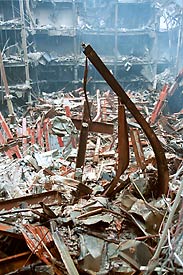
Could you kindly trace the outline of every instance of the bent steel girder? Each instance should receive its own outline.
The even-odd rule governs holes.
[[[167,194],[168,190],[169,175],[167,163],[165,156],[164,150],[159,140],[153,130],[147,122],[143,116],[138,110],[135,105],[127,95],[124,90],[105,65],[90,45],[83,44],[84,51],[83,52],[108,84],[121,100],[122,104],[124,104],[134,117],[141,127],[149,140],[154,152],[156,159],[157,163],[158,175],[158,184],[159,182],[157,193],[155,196],[161,196],[161,194]]]

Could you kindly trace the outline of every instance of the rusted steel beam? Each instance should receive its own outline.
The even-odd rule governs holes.
[[[16,233],[15,234],[16,228],[14,226],[5,224],[0,222],[0,232],[2,235],[9,236],[16,239],[21,239],[23,238],[22,234]]]
[[[0,143],[2,147],[2,151],[5,151],[5,153],[10,159],[12,156],[12,155],[10,151],[5,149],[6,143],[6,141],[1,131],[0,132]]]
[[[0,124],[2,127],[4,131],[4,132],[7,136],[7,141],[8,139],[13,141],[14,139],[13,135],[10,129],[3,116],[1,112],[0,113]],[[9,149],[9,153],[10,151],[12,158],[14,154],[15,155],[16,155],[17,158],[21,158],[22,157],[19,149],[18,145],[14,145],[16,146],[11,146],[13,147]]]
[[[35,143],[35,129],[33,128],[27,128],[28,135],[30,136],[31,145],[34,145]]]
[[[64,143],[62,137],[57,136],[58,143],[60,147],[64,147]]]
[[[38,143],[42,149],[43,147],[44,149],[43,135],[43,128],[40,121],[39,123],[38,121],[37,126],[37,139]]]
[[[104,195],[109,196],[113,194],[114,193],[114,189],[118,183],[119,179],[122,174],[127,168],[129,164],[129,147],[128,132],[128,128],[126,119],[125,110],[124,106],[119,103],[118,106],[118,168],[116,172],[116,175],[110,184],[110,186],[105,190]]]
[[[125,110],[124,106],[119,103],[118,108],[118,167],[117,176],[119,176],[120,177],[122,173],[126,170],[129,164],[129,147],[128,132],[128,128],[126,119]]]
[[[182,80],[183,76],[183,70],[182,68],[175,79],[174,83],[172,84],[168,92],[168,96],[172,96],[176,90],[179,86],[179,84]]]
[[[159,141],[156,135],[150,126],[142,115],[138,110],[135,105],[131,100],[117,81],[102,61],[90,45],[83,45],[84,51],[84,53],[102,76],[115,93],[116,93],[121,100],[121,101],[127,108],[131,113],[140,125],[148,138],[154,151],[157,163],[158,175],[158,181],[159,185],[158,188],[157,197],[162,195],[163,194],[167,194],[168,190],[169,175],[167,163],[165,156],[164,150]]]
[[[5,210],[9,210],[15,207],[20,207],[23,202],[25,202],[29,205],[37,204],[38,203],[42,201],[47,203],[51,203],[56,202],[59,204],[61,203],[61,195],[58,191],[52,190],[54,191],[50,191],[38,194],[31,195],[13,199],[2,201],[0,201],[0,210],[7,209]]]
[[[79,141],[79,145],[77,157],[76,164],[76,168],[80,168],[84,166],[86,150],[88,134],[89,132],[89,122],[90,120],[88,107],[86,101],[84,102],[83,119],[81,125],[81,129]]]
[[[23,139],[22,140],[23,154],[25,155],[26,154],[27,146],[27,136],[26,138],[27,132],[27,122],[25,116],[22,120],[22,133]]]
[[[68,105],[65,105],[64,107],[66,114],[67,117],[71,117],[71,113],[70,108]]]
[[[97,137],[97,139],[94,153],[93,160],[94,163],[98,163],[99,161],[99,154],[100,150],[101,138],[99,137]]]
[[[57,250],[56,250],[54,245],[53,244],[53,239],[51,234],[47,227],[43,226],[33,226],[29,224],[24,224],[26,225],[23,225],[21,230],[27,244],[27,245],[33,254],[36,254],[39,259],[43,261],[46,265],[52,266],[55,273],[53,274],[59,275],[63,275],[63,273],[60,268],[61,263],[60,263]]]
[[[10,129],[3,116],[1,112],[0,113],[0,123],[4,131],[9,139],[13,139],[13,135]]]
[[[139,131],[138,129],[130,129],[130,135],[133,148],[135,155],[136,160],[138,165],[143,172],[146,167],[145,160],[145,159],[143,151],[142,145],[140,140]]]
[[[150,124],[154,124],[160,113],[162,109],[168,94],[169,86],[170,85],[165,84],[159,96],[159,98],[155,107],[152,113],[150,120]]]
[[[43,126],[43,130],[44,134],[45,142],[46,151],[49,151],[50,150],[49,137],[49,120],[47,117],[44,121]]]
[[[25,252],[11,256],[1,259],[0,260],[0,275],[9,274],[7,273],[13,272],[19,269],[20,269],[26,265],[29,265],[38,261],[38,258],[33,255],[32,257],[30,251],[26,251],[28,252]]]
[[[176,90],[179,86],[179,84],[182,80],[183,76],[183,69],[182,69],[177,76],[175,80],[171,86],[170,86],[167,84],[165,84],[160,94],[157,102],[152,113],[150,120],[150,124],[154,124],[159,116],[161,111],[162,113],[164,109],[165,108],[170,97],[174,94]]]
[[[95,132],[103,134],[113,134],[113,131],[114,127],[112,123],[108,123],[98,122],[91,121],[93,122],[89,124],[89,132]],[[72,122],[73,122],[77,130],[81,130],[82,125],[81,120],[73,118],[72,117]]]
[[[175,80],[171,86],[170,86],[167,84],[165,84],[160,94],[157,102],[153,111],[150,119],[150,123],[153,124],[155,123],[161,111],[162,113],[163,111],[166,107],[170,97],[174,94],[176,90],[179,86],[179,83],[182,81],[183,77],[183,69],[182,69],[177,76]]]

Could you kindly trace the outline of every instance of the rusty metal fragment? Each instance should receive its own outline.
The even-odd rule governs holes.
[[[92,121],[92,123],[89,123],[89,132],[95,132],[103,134],[113,134],[114,125],[111,123],[98,122]],[[81,130],[82,125],[81,120],[74,118],[72,118],[72,120],[77,130]]]
[[[60,268],[61,263],[59,261],[58,255],[53,245],[53,241],[52,236],[50,232],[47,227],[41,226],[34,226],[26,224],[27,225],[22,226],[21,230],[24,237],[28,246],[32,252],[32,253],[37,255],[39,259],[40,259],[47,265],[52,265],[55,272],[55,274],[59,275],[63,275],[63,274]]]
[[[12,226],[14,225],[9,225],[5,223],[1,223],[0,221],[0,233],[3,235],[12,237],[16,239],[22,239],[22,235],[16,232],[16,227]]]
[[[86,102],[86,100],[84,103],[83,118],[81,126],[81,129],[79,141],[79,145],[77,157],[76,164],[76,168],[80,168],[84,166],[86,150],[87,142],[89,130],[89,126],[90,118],[88,106]],[[91,104],[90,105],[91,107]]]
[[[7,209],[5,210],[9,210],[15,207],[21,207],[22,202],[23,203],[27,203],[27,205],[31,205],[36,204],[43,201],[44,202],[51,203],[55,202],[58,204],[60,204],[62,200],[61,198],[61,194],[57,191],[53,191],[50,191],[38,194],[31,195],[13,199],[2,201],[0,201],[0,210]]]
[[[170,85],[165,84],[159,96],[158,102],[157,103],[153,111],[150,119],[150,123],[153,124],[154,124],[160,113],[162,109],[168,94],[169,86]]]

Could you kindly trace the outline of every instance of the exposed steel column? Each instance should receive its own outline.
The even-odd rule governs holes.
[[[128,127],[126,119],[125,110],[124,104],[123,106],[120,101],[119,99],[118,102],[118,148],[118,168],[116,172],[116,175],[112,181],[107,189],[105,190],[104,195],[109,196],[111,196],[119,181],[120,176],[122,175],[127,168],[129,164],[129,148],[128,131]]]
[[[154,132],[140,112],[138,110],[135,105],[131,100],[117,81],[102,61],[97,54],[90,45],[85,46],[83,43],[84,53],[102,76],[115,93],[116,93],[121,100],[121,101],[127,108],[131,113],[140,125],[148,138],[154,151],[157,163],[158,175],[158,182],[159,184],[157,192],[157,196],[160,196],[162,194],[167,194],[168,190],[169,175],[167,163],[165,156],[164,150],[160,143],[160,142]]]
[[[10,91],[8,85],[6,74],[3,62],[3,59],[1,51],[0,52],[0,67],[1,75],[5,90],[7,103],[9,114],[13,121],[15,116],[13,105],[11,99]]]
[[[28,102],[31,103],[32,101],[31,97],[31,93],[30,88],[31,90],[30,82],[29,67],[29,63],[27,50],[27,46],[26,29],[25,21],[24,8],[24,2],[23,0],[19,0],[20,13],[21,21],[21,26],[22,24],[21,30],[22,46],[24,55],[25,71],[26,82],[28,95]]]
[[[140,139],[139,132],[139,130],[134,128],[135,129],[130,129],[130,134],[131,140],[135,155],[136,160],[139,167],[142,171],[144,171],[146,167],[145,159],[142,146]]]
[[[87,141],[89,130],[89,123],[90,119],[89,116],[89,112],[88,110],[86,101],[85,100],[84,105],[83,118],[81,130],[80,135],[79,143],[79,147],[77,157],[76,164],[76,168],[83,168],[85,160],[86,149],[87,145]]]

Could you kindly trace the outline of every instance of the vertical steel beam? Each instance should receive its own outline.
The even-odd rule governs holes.
[[[104,193],[104,195],[109,196],[112,194],[113,194],[115,188],[118,183],[119,179],[122,174],[127,168],[129,164],[129,147],[128,132],[128,128],[126,118],[124,105],[121,104],[119,99],[118,110],[118,168],[116,172],[116,175],[109,186]]]
[[[119,101],[118,110],[118,167],[117,176],[119,176],[120,177],[122,173],[126,170],[129,164],[129,146],[128,133],[128,129],[125,112],[125,106],[120,103],[120,99]]]
[[[136,160],[138,165],[143,172],[145,168],[146,167],[144,154],[143,151],[142,145],[140,140],[139,131],[138,129],[130,129],[130,135],[133,148],[135,155]]]
[[[159,98],[153,111],[150,119],[150,124],[154,124],[160,113],[162,109],[166,99],[167,95],[168,95],[169,85],[165,84],[159,96]]]
[[[89,120],[90,122],[89,113],[89,109],[88,111],[86,100],[84,103],[83,118],[81,130],[80,135],[79,141],[79,145],[77,157],[76,164],[76,168],[82,168],[84,166],[86,150],[88,134],[89,132]]]
[[[50,150],[49,137],[49,119],[48,118],[44,120],[43,125],[44,138],[45,142],[46,151],[49,151]]]
[[[40,146],[40,147],[44,148],[43,135],[43,129],[40,121],[39,123],[38,121],[37,126],[37,139],[38,143]]]
[[[22,120],[22,133],[23,139],[22,140],[23,154],[25,155],[26,154],[27,146],[27,139],[26,134],[27,136],[27,124],[25,116]]]
[[[21,30],[22,46],[24,55],[25,69],[26,82],[28,93],[28,101],[30,104],[32,100],[31,100],[30,83],[29,67],[29,63],[27,49],[26,31],[25,21],[24,8],[24,0],[19,0],[20,14],[21,18],[21,22],[22,26]]]
[[[11,99],[10,91],[8,85],[6,74],[3,62],[2,54],[0,50],[0,65],[1,75],[5,90],[7,103],[9,114],[13,121],[14,120],[14,116],[15,117],[13,105]]]

